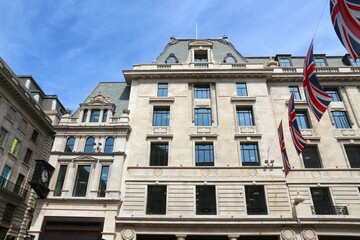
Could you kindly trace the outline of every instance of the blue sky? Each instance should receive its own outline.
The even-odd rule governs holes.
[[[346,52],[334,32],[329,15],[329,0],[236,0],[232,1],[216,0],[183,0],[179,1],[161,0],[65,0],[58,1],[31,0],[2,0],[0,20],[0,55],[18,75],[28,74],[33,76],[46,93],[58,95],[65,107],[75,110],[100,81],[124,81],[122,70],[131,69],[134,63],[151,63],[161,52],[172,36],[179,38],[195,38],[195,26],[198,22],[198,38],[220,38],[225,34],[243,56],[273,56],[279,53],[288,53],[294,55],[305,55],[324,8],[324,13],[315,37],[314,53],[325,53],[329,55],[344,55]]]

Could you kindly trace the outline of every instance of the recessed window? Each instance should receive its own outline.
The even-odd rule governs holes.
[[[194,88],[194,98],[197,99],[210,99],[210,85],[195,85]]]
[[[88,137],[86,140],[86,142],[84,150],[85,153],[92,153],[94,148],[95,139],[92,137]]]
[[[58,176],[55,187],[54,192],[54,196],[61,196],[61,194],[63,187],[64,182],[67,169],[67,165],[60,165],[59,173]]]
[[[16,138],[14,138],[14,139],[11,146],[10,151],[11,154],[15,156],[17,156],[18,153],[21,145],[21,142]]]
[[[146,214],[166,214],[166,191],[167,187],[165,186],[159,185],[161,186],[148,186],[147,204],[146,209]]]
[[[337,88],[327,88],[326,87],[325,92],[332,97],[332,101],[335,102],[339,102],[343,101],[341,100],[339,92]]]
[[[65,152],[73,152],[74,149],[75,139],[74,137],[69,137],[67,140],[65,148]]]
[[[296,113],[296,118],[300,129],[309,129],[310,127],[309,121],[308,118],[307,111],[305,110],[301,111],[303,110],[297,110]]]
[[[105,197],[106,193],[108,179],[109,171],[109,166],[102,166],[101,174],[99,183],[98,192],[98,197]]]
[[[198,109],[194,109],[195,126],[211,126],[212,124],[211,109],[209,108],[196,108]]]
[[[168,164],[168,143],[151,143],[150,158],[150,166],[167,166]]]
[[[153,126],[169,126],[170,114],[170,108],[168,107],[154,107],[153,118]]]
[[[247,209],[247,214],[250,215],[267,215],[267,211],[266,200],[264,190],[264,186],[245,186],[246,201]]]
[[[73,196],[76,197],[82,197],[86,196],[87,189],[89,177],[90,175],[90,169],[91,169],[90,165],[79,165],[78,168],[73,192]]]
[[[157,97],[167,97],[168,95],[168,84],[166,83],[160,83],[159,82],[158,87]]]
[[[211,143],[199,144],[201,143],[196,143],[195,146],[195,165],[198,166],[214,166],[214,151],[213,144]]]
[[[0,222],[7,223],[11,223],[16,207],[15,205],[8,203],[7,202],[5,210],[3,214],[2,221]]]
[[[82,122],[86,122],[88,114],[88,109],[84,109],[83,112]]]
[[[238,107],[236,108],[237,118],[238,126],[254,126],[253,117],[252,108],[250,107]]]
[[[332,111],[331,113],[334,120],[335,126],[337,128],[351,128],[349,121],[347,117],[347,115],[345,111]]]
[[[38,130],[37,132],[34,128],[31,138],[31,140],[35,142],[37,141],[39,135]]]
[[[282,67],[291,67],[292,65],[290,59],[291,58],[284,57],[280,57],[279,60],[279,65]]]
[[[100,113],[100,109],[95,109],[91,110],[90,122],[99,122]]]
[[[22,119],[19,124],[18,128],[24,133],[26,133],[28,122],[24,119]]]
[[[349,145],[345,146],[346,153],[350,164],[351,168],[360,168],[360,146],[358,145]]]
[[[216,215],[216,195],[215,186],[196,186],[196,214],[199,215]]]
[[[258,148],[258,144],[256,143],[241,143],[240,146],[241,158],[242,162],[242,166],[259,166],[260,164],[259,153]]]
[[[21,189],[24,178],[25,178],[24,175],[20,174],[19,174],[14,187],[14,192],[18,194],[19,193],[21,193],[20,189],[21,191]]]
[[[165,63],[172,64],[178,63],[178,60],[174,54],[171,54],[166,58]]]
[[[320,67],[322,67],[327,66],[326,62],[324,58],[314,58],[315,66]]]
[[[208,62],[208,57],[207,50],[195,50],[194,57],[194,62]]]
[[[30,160],[32,156],[33,151],[31,149],[27,149],[25,156],[23,160],[24,163],[29,164]]]
[[[0,186],[5,188],[8,182],[10,176],[11,168],[10,166],[9,168],[9,166],[5,164],[3,169],[2,170],[0,177]]]
[[[301,100],[301,97],[300,92],[298,86],[289,86],[289,90],[291,95],[294,91],[294,99],[297,100]]]
[[[246,83],[238,83],[236,84],[237,90],[237,96],[248,96]]]
[[[12,106],[10,106],[6,114],[6,117],[11,121],[13,121],[15,117],[16,111]]]
[[[108,111],[106,108],[103,112],[102,122],[106,122],[107,121]]]
[[[105,142],[105,146],[104,151],[106,153],[111,153],[113,152],[114,142],[114,138],[112,137],[108,137]]]
[[[325,187],[313,187],[309,189],[311,190],[311,194],[314,206],[313,205],[316,214],[319,215],[331,215],[335,214],[335,212],[332,201],[330,195],[329,188]]]
[[[236,60],[234,56],[231,55],[233,54],[228,53],[224,60],[225,63],[236,63]]]
[[[305,146],[302,152],[302,155],[304,163],[305,168],[321,168],[321,164],[320,159],[317,148],[316,146]]]
[[[2,127],[0,131],[0,144],[1,148],[3,146],[6,139],[6,138],[8,131],[6,129]]]

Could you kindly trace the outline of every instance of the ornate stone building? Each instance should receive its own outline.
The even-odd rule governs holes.
[[[32,178],[35,166],[35,160],[47,160],[50,152],[51,146],[53,142],[54,130],[52,124],[57,124],[61,116],[64,112],[64,108],[56,95],[46,95],[31,76],[17,76],[0,57],[0,239],[24,239],[34,211],[34,202],[36,194],[29,189],[29,182]]]

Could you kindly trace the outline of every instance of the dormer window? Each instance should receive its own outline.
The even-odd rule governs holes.
[[[208,54],[207,50],[195,50],[194,55],[194,62],[208,62]]]
[[[90,122],[99,122],[100,113],[100,109],[93,109],[91,112]]]
[[[281,67],[290,67],[292,66],[291,61],[289,57],[279,57],[279,63]]]
[[[83,112],[82,122],[86,122],[88,113],[88,109],[84,109]]]
[[[106,108],[103,112],[102,122],[106,122],[107,120],[108,111]]]
[[[233,54],[228,53],[224,60],[224,63],[236,63],[237,62],[234,56],[231,55]]]
[[[171,64],[175,64],[178,63],[178,59],[176,57],[172,52],[171,54],[168,54],[170,55],[166,58],[165,63]]]
[[[328,66],[327,65],[325,58],[320,57],[316,57],[314,58],[315,64],[315,66],[320,67]]]

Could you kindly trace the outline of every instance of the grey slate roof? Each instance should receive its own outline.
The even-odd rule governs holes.
[[[90,98],[95,96],[99,94],[99,93],[106,97],[109,97],[111,100],[116,106],[115,112],[114,113],[114,117],[120,117],[122,114],[122,110],[128,107],[130,92],[130,86],[129,86],[124,82],[100,82],[85,100],[84,102]],[[77,117],[79,113],[78,109],[72,116]]]

